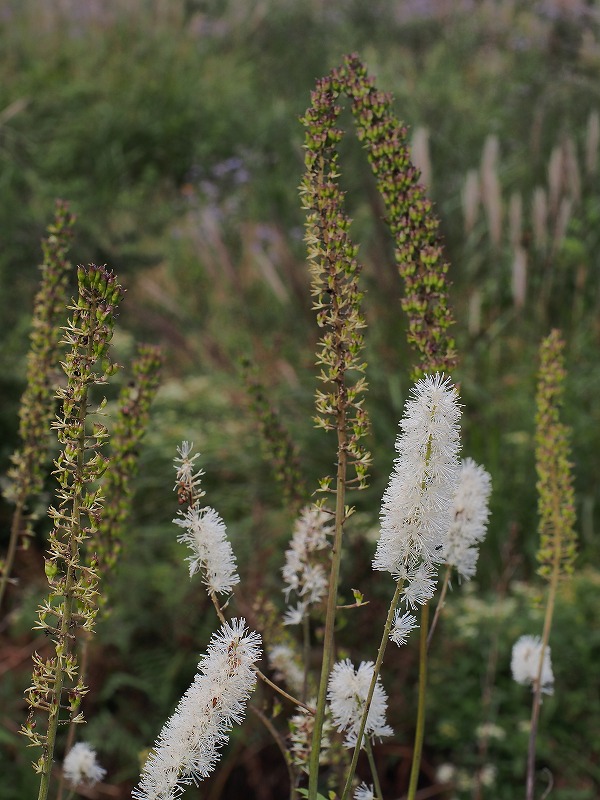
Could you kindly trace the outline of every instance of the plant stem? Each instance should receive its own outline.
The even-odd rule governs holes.
[[[308,800],[316,800],[318,788],[318,778],[322,731],[324,722],[327,686],[333,658],[335,623],[342,546],[343,524],[345,517],[345,494],[347,459],[346,444],[347,437],[345,428],[346,422],[345,408],[341,405],[338,412],[337,432],[338,436],[338,457],[336,491],[335,528],[328,593],[322,664],[309,765],[309,777]],[[340,394],[344,391],[344,387],[340,386]]]
[[[9,545],[5,560],[0,577],[0,608],[1,610],[4,597],[14,563],[17,547],[18,540],[20,535],[22,519],[26,500],[28,487],[19,492],[15,509],[12,520]]]
[[[427,639],[427,649],[429,649],[434,631],[444,606],[445,599],[449,585],[449,583],[451,572],[451,567],[447,565],[443,585],[432,622],[429,631]]]
[[[304,670],[302,691],[301,698],[303,702],[306,702],[308,694],[308,679],[310,663],[310,622],[308,614],[303,617],[303,654]]]
[[[340,800],[346,800],[350,791],[357,764],[366,725],[369,710],[375,688],[378,675],[380,671],[388,640],[394,614],[403,586],[403,580],[399,580],[396,585],[396,588],[391,602],[386,621],[374,668],[373,675],[367,696],[355,747],[350,767],[342,795]]]
[[[376,800],[383,800],[383,798],[377,769],[373,754],[371,741],[367,737],[365,740],[365,748],[370,767],[374,785]]]
[[[526,800],[534,800],[535,762],[537,733],[541,701],[542,685],[542,675],[545,651],[548,648],[554,608],[560,573],[560,542],[558,542],[555,549],[555,567],[552,574],[546,608],[537,678],[534,685],[534,694],[533,698],[528,751],[526,785]]]
[[[419,774],[424,735],[427,673],[427,648],[429,613],[429,604],[427,603],[422,607],[421,618],[419,661],[419,683],[417,721],[413,755],[407,800],[415,800]]]
[[[272,723],[261,710],[254,706],[250,705],[249,709],[262,723],[270,733],[282,755],[286,766],[290,783],[290,800],[293,800],[295,792],[295,776],[285,744],[280,735]]]

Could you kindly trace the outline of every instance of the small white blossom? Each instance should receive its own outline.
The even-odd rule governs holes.
[[[436,780],[440,783],[449,783],[453,781],[456,773],[456,768],[452,764],[448,763],[443,763],[437,767],[435,774]]]
[[[444,548],[444,559],[447,564],[456,568],[460,576],[468,581],[474,576],[478,557],[478,544],[484,539],[489,515],[488,502],[491,489],[491,479],[486,470],[468,458],[461,462],[460,479],[453,503],[452,512],[452,521]]]
[[[428,562],[422,562],[412,575],[408,575],[406,579],[407,582],[403,590],[402,599],[412,609],[419,605],[424,605],[434,596],[436,587],[436,571],[434,566]]]
[[[240,580],[236,568],[236,560],[228,538],[225,524],[219,515],[213,508],[207,507],[201,509],[195,506],[191,506],[172,521],[186,531],[178,537],[178,541],[188,545],[192,552],[188,559],[191,578],[198,571],[202,572],[204,582],[211,592],[229,593]]]
[[[106,774],[106,770],[101,767],[97,762],[95,750],[88,744],[84,742],[78,742],[69,751],[65,757],[63,763],[63,772],[66,780],[74,786],[79,784],[94,785],[102,780]]]
[[[360,724],[374,670],[374,662],[361,662],[356,672],[349,658],[335,664],[329,677],[327,695],[333,719],[338,731],[346,733],[344,744],[347,748],[353,748],[357,742]],[[364,736],[377,737],[389,736],[393,734],[392,728],[386,724],[387,695],[378,676],[365,727]]]
[[[495,765],[491,764],[485,764],[481,769],[479,773],[479,778],[482,786],[487,788],[491,788],[495,784],[497,776],[497,769]]]
[[[406,643],[411,631],[419,627],[417,620],[413,615],[408,612],[403,613],[399,610],[396,610],[393,624],[390,632],[389,637],[394,643],[400,646]]]
[[[284,624],[297,624],[302,621],[310,606],[319,603],[327,593],[328,579],[323,566],[315,561],[315,553],[328,547],[327,535],[331,532],[332,524],[330,514],[314,505],[303,508],[295,525],[290,545],[285,554],[285,564],[281,571],[285,585],[284,592],[287,601],[293,591],[301,601],[295,608],[289,607],[284,616]]]
[[[397,460],[382,502],[380,536],[373,564],[375,570],[388,571],[397,579],[413,572],[420,562],[435,564],[441,563],[445,539],[450,523],[450,511],[458,480],[460,439],[459,424],[461,413],[456,390],[448,379],[437,373],[433,376],[425,376],[413,387],[400,424],[401,431],[396,440]]]
[[[202,469],[195,471],[194,463],[200,454],[198,453],[190,457],[194,444],[184,440],[181,445],[177,447],[178,457],[174,457],[174,466],[176,470],[176,481],[174,489],[180,494],[180,498],[189,503],[193,504],[199,500],[205,493],[200,487],[200,480],[204,473]]]
[[[261,640],[259,634],[248,630],[244,619],[234,619],[229,623],[225,623],[211,639],[207,653],[201,658],[195,680],[182,698],[174,713],[164,726],[143,768],[139,784],[131,796],[136,800],[174,800],[180,796],[185,785],[196,784],[213,770],[220,756],[219,750],[227,742],[229,733],[234,724],[240,724],[244,717],[246,703],[256,684],[254,665],[261,657]]]
[[[356,789],[354,793],[354,800],[374,800],[374,789],[372,785],[368,785],[363,782]]]
[[[537,680],[539,670],[542,645],[541,638],[525,634],[517,640],[513,647],[511,663],[511,669],[514,681],[523,685],[532,685],[532,690]],[[553,688],[554,678],[552,670],[550,647],[545,647],[541,675],[541,691],[546,694],[553,695]]]
[[[283,624],[287,626],[301,624],[306,614],[308,606],[306,603],[301,602],[295,607],[288,607],[283,616]]]

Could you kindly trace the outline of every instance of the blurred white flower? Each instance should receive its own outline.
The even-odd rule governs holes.
[[[91,786],[101,781],[106,774],[106,770],[101,767],[97,762],[95,750],[88,744],[84,742],[79,742],[72,747],[65,757],[63,763],[63,772],[66,780],[74,786],[81,784],[85,784]]]
[[[461,462],[458,487],[454,497],[451,515],[452,520],[443,550],[443,556],[445,563],[456,568],[462,578],[469,580],[474,576],[478,557],[478,544],[484,539],[489,515],[488,502],[491,489],[491,478],[485,469],[474,462],[470,457]]]
[[[227,742],[229,732],[234,724],[240,724],[244,717],[246,703],[257,682],[253,664],[261,658],[261,640],[258,634],[247,629],[245,620],[235,618],[229,623],[225,623],[211,639],[207,653],[201,658],[195,680],[182,698],[174,713],[163,727],[143,768],[138,787],[132,793],[134,800],[173,800],[181,795],[184,785],[196,784],[213,770],[220,756],[219,749]]]
[[[441,783],[449,783],[453,781],[456,773],[456,769],[453,764],[447,763],[443,763],[437,767],[435,774],[436,780]]]
[[[347,748],[353,748],[357,742],[358,734],[367,696],[374,670],[374,662],[362,662],[356,672],[349,658],[335,664],[329,677],[327,695],[334,723],[339,731],[346,733],[344,744]],[[364,737],[380,737],[393,735],[393,729],[386,724],[387,695],[378,676],[365,727]]]
[[[459,471],[458,453],[460,446],[459,420],[461,415],[457,392],[448,379],[438,373],[420,379],[411,390],[400,425],[401,431],[396,440],[397,460],[382,502],[380,537],[373,563],[374,570],[389,571],[396,579],[400,578],[417,581],[410,604],[423,602],[432,594],[424,582],[425,576],[417,571],[421,564],[431,565],[440,563],[447,533],[450,525],[452,501],[457,487]]]
[[[302,621],[310,606],[319,603],[327,593],[328,579],[323,566],[315,561],[315,553],[328,547],[327,535],[331,533],[332,526],[331,517],[327,512],[314,505],[303,507],[295,524],[290,545],[285,554],[285,564],[281,571],[285,585],[284,592],[287,601],[293,591],[301,601],[295,608],[289,607],[284,616],[284,624],[297,624]]]
[[[511,669],[514,680],[518,683],[524,685],[531,685],[533,689],[538,677],[542,647],[541,639],[537,636],[525,635],[517,640],[513,647],[511,663]],[[552,671],[550,647],[545,647],[541,675],[541,691],[546,694],[553,694],[554,675]]]
[[[213,508],[207,507],[201,509],[196,506],[191,506],[172,521],[186,531],[178,537],[178,541],[188,545],[193,554],[187,558],[191,577],[198,571],[202,572],[203,581],[212,592],[221,593],[229,593],[240,580],[236,568],[236,560],[231,545],[227,537],[227,530],[225,524],[219,515]]]
[[[283,680],[294,692],[301,693],[304,685],[304,671],[299,664],[299,660],[295,652],[289,645],[283,644],[278,644],[268,649],[268,659],[275,673],[275,680]]]

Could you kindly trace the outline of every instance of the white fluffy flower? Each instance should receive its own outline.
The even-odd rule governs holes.
[[[354,793],[354,800],[374,800],[374,789],[372,785],[370,786],[363,782],[356,789]]]
[[[346,733],[344,744],[351,749],[356,745],[362,716],[374,670],[374,662],[361,662],[356,672],[349,658],[335,664],[329,677],[327,695],[333,719],[338,731]],[[387,695],[378,676],[367,719],[364,736],[379,737],[393,735],[393,729],[386,724]]]
[[[400,646],[406,643],[411,631],[419,627],[416,618],[408,612],[402,614],[400,610],[396,610],[393,624],[390,632],[389,637],[394,643]]]
[[[198,571],[202,572],[204,582],[211,591],[218,593],[229,593],[240,580],[236,568],[236,562],[231,545],[227,537],[227,532],[225,524],[219,515],[213,508],[207,507],[201,509],[195,506],[191,506],[172,521],[186,531],[177,538],[179,542],[187,544],[193,553],[188,558],[191,578]]]
[[[219,758],[219,750],[228,739],[228,734],[234,724],[240,724],[244,718],[246,702],[257,683],[253,665],[261,656],[261,640],[259,634],[248,630],[244,619],[234,619],[229,623],[225,623],[212,638],[207,652],[200,660],[195,680],[182,698],[174,713],[164,726],[143,768],[139,784],[131,796],[137,800],[173,800],[179,797],[185,785],[196,784],[213,770]]]
[[[381,514],[381,532],[373,564],[374,570],[389,571],[395,578],[404,578],[414,572],[420,562],[440,563],[446,535],[449,527],[452,502],[457,486],[459,469],[458,454],[460,443],[459,421],[461,413],[456,390],[448,379],[437,373],[433,376],[425,376],[413,387],[400,424],[401,431],[396,440],[397,457],[393,472],[383,498]]]
[[[309,607],[320,602],[327,592],[328,581],[326,573],[321,563],[316,563],[314,554],[328,546],[327,536],[331,531],[331,516],[322,509],[314,505],[303,508],[295,525],[290,545],[285,554],[285,562],[282,573],[285,584],[284,592],[287,600],[293,591],[301,600],[295,609],[290,606],[284,616],[284,624],[297,624],[301,622]]]
[[[461,462],[460,479],[453,503],[451,524],[444,548],[444,561],[449,565],[455,567],[462,578],[469,580],[474,576],[478,554],[478,544],[484,539],[489,515],[488,502],[491,490],[491,479],[489,473],[482,467],[476,464],[470,457]]]
[[[532,689],[537,680],[539,670],[542,645],[541,639],[537,636],[525,635],[517,640],[513,647],[511,663],[511,669],[514,681],[523,685],[532,685]],[[550,647],[545,647],[541,675],[541,691],[546,694],[553,695],[553,688],[554,678],[552,670]]]
[[[84,742],[79,742],[72,747],[65,757],[63,763],[63,772],[67,781],[74,786],[81,784],[85,784],[91,786],[99,782],[104,778],[106,771],[97,762],[95,750],[88,744]]]

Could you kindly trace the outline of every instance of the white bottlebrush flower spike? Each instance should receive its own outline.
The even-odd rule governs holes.
[[[538,675],[542,645],[541,639],[537,636],[525,635],[517,640],[513,647],[511,663],[511,669],[514,681],[523,685],[531,685],[533,690]],[[554,677],[552,669],[550,647],[545,647],[541,676],[541,691],[546,694],[553,694]]]
[[[383,498],[381,514],[381,532],[373,564],[375,570],[388,571],[397,579],[402,578],[410,581],[416,578],[420,581],[418,597],[426,587],[422,584],[423,575],[418,575],[417,571],[421,563],[438,564],[443,560],[442,554],[449,525],[452,502],[457,486],[459,470],[458,453],[460,446],[459,422],[461,413],[456,390],[448,379],[437,373],[433,376],[425,376],[413,387],[400,424],[401,431],[396,440],[397,457],[393,472]]]
[[[406,643],[411,631],[419,627],[416,617],[408,612],[402,614],[401,610],[396,610],[393,624],[390,631],[389,638],[396,644],[400,646]]]
[[[444,549],[444,562],[456,568],[462,579],[469,580],[474,576],[478,555],[478,544],[484,539],[489,515],[488,502],[491,491],[491,479],[489,473],[482,467],[476,464],[470,457],[461,462],[459,484],[455,495],[451,514],[452,520]]]
[[[207,507],[201,509],[193,505],[184,512],[180,512],[180,516],[172,521],[186,531],[178,537],[178,541],[188,545],[192,553],[188,558],[191,578],[199,570],[202,574],[203,580],[210,591],[222,594],[231,592],[240,579],[237,573],[235,556],[227,536],[226,526],[220,516],[213,508]]]
[[[106,770],[98,764],[95,750],[88,744],[84,742],[78,742],[69,751],[65,757],[63,763],[63,773],[67,781],[72,785],[85,784],[88,786],[93,786],[102,780],[106,774]]]
[[[351,749],[356,745],[362,716],[374,669],[374,662],[362,662],[356,672],[349,658],[335,664],[329,677],[327,696],[334,723],[339,731],[347,733],[343,744]],[[371,704],[368,713],[364,736],[375,737],[389,736],[393,734],[392,728],[386,724],[387,695],[378,676]]]
[[[295,524],[291,543],[285,554],[285,564],[281,571],[285,585],[284,591],[287,601],[293,591],[301,600],[295,608],[289,606],[284,616],[284,624],[290,625],[300,623],[307,612],[309,606],[319,603],[327,592],[328,579],[323,566],[315,560],[315,553],[328,547],[327,535],[331,532],[332,524],[330,514],[315,505],[303,508]]]
[[[354,793],[354,800],[374,800],[374,789],[372,785],[368,785],[363,782],[356,789]]]
[[[200,659],[197,676],[182,698],[174,713],[164,726],[143,768],[139,784],[131,796],[137,800],[174,800],[180,796],[185,785],[196,784],[211,772],[219,758],[219,750],[228,739],[228,735],[234,724],[240,724],[244,718],[246,702],[255,687],[256,676],[252,666],[261,658],[261,640],[259,634],[247,630],[245,620],[235,618],[229,623],[225,623],[212,638],[207,653]]]

